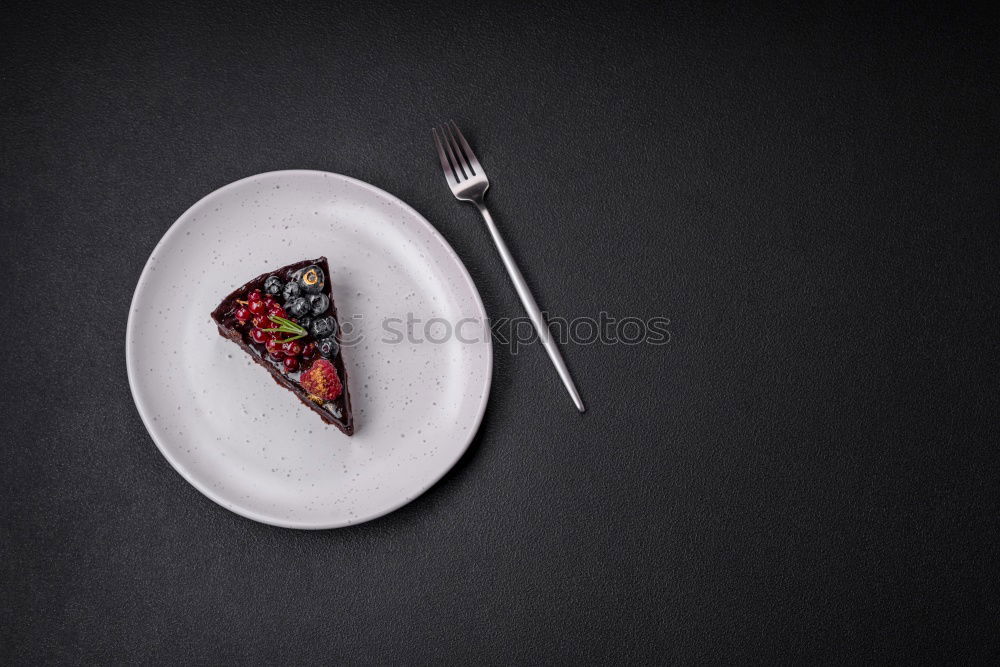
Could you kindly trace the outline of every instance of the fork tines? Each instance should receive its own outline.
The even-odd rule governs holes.
[[[471,148],[454,121],[444,124],[440,129],[432,128],[432,130],[443,170],[450,183],[457,184],[477,176],[485,177],[481,166]]]

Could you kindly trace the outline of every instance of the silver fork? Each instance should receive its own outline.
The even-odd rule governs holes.
[[[468,143],[455,123],[451,121],[450,125],[446,124],[440,130],[441,137],[436,127],[432,129],[438,153],[446,179],[457,200],[473,202],[483,217],[517,293],[544,347],[578,410],[584,413],[585,407],[539,308],[484,202],[484,196],[489,184],[485,173]]]

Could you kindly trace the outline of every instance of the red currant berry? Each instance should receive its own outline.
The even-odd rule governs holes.
[[[286,356],[279,350],[277,351],[269,351],[268,353],[270,358],[275,361],[282,361]]]
[[[315,355],[316,351],[316,346],[314,342],[309,342],[304,345],[302,349],[301,355],[304,360],[311,359]]]
[[[276,338],[272,338],[266,341],[266,348],[269,352],[283,354],[282,345]]]
[[[285,311],[280,305],[274,304],[272,307],[268,308],[268,314],[274,316],[278,317],[287,318],[287,315]]]
[[[302,352],[302,345],[299,341],[295,340],[287,342],[282,345],[282,349],[286,355],[293,356],[299,356]]]
[[[271,322],[266,315],[260,314],[253,316],[252,321],[254,327],[263,329],[274,328],[274,326]]]
[[[276,305],[278,305],[277,302],[272,295],[269,294],[264,297],[264,302],[265,306],[269,309]]]
[[[253,290],[248,296],[248,301],[251,303],[262,300],[262,294],[260,290]]]
[[[249,302],[247,308],[254,314],[261,314],[265,313],[267,309],[263,301],[258,299],[258,300]]]
[[[252,316],[250,310],[244,307],[239,307],[235,312],[235,317],[241,324],[245,324]]]
[[[299,366],[299,361],[296,357],[292,356],[284,357],[283,363],[284,367],[287,372],[293,372],[298,370]]]
[[[250,332],[250,338],[256,343],[261,344],[265,344],[269,338],[268,339],[269,334],[265,332],[258,328],[253,328]]]

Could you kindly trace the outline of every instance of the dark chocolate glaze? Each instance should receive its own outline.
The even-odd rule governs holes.
[[[343,393],[336,400],[321,405],[312,400],[295,378],[287,375],[280,363],[272,361],[267,355],[263,345],[256,344],[249,337],[250,325],[240,325],[234,314],[239,305],[236,300],[245,300],[250,291],[263,288],[264,280],[273,275],[279,276],[283,282],[287,282],[295,271],[313,264],[321,266],[327,280],[322,291],[330,298],[330,307],[326,314],[337,318],[337,309],[332,295],[329,265],[325,256],[315,259],[301,261],[261,275],[249,281],[225,297],[211,315],[221,335],[240,346],[251,358],[268,371],[276,382],[296,395],[300,401],[319,415],[324,422],[334,425],[349,436],[355,432],[349,392],[348,378],[343,361],[343,346],[334,358],[330,359],[336,370],[343,386]],[[338,317],[338,343],[342,343]],[[314,340],[310,334],[303,342]]]

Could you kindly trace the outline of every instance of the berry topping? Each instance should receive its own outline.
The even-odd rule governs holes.
[[[301,356],[304,360],[308,360],[315,356],[317,349],[316,344],[312,342],[309,342],[304,345],[302,349]]]
[[[301,317],[307,315],[310,311],[310,300],[304,297],[298,297],[288,302],[286,310],[293,317]]]
[[[316,340],[336,336],[338,331],[337,322],[333,317],[329,317],[318,318],[311,323],[310,331]]]
[[[288,356],[284,358],[283,363],[284,369],[288,372],[294,372],[298,370],[299,366],[299,361],[296,357],[292,356]]]
[[[313,322],[313,318],[307,315],[305,316],[294,318],[299,325],[308,330]]]
[[[297,282],[289,282],[284,287],[282,293],[284,301],[287,302],[300,295],[301,290]]]
[[[270,295],[277,295],[281,293],[284,287],[284,286],[281,280],[278,276],[273,275],[268,277],[264,283],[264,291]]]
[[[267,328],[271,328],[272,325],[266,315],[262,314],[252,316],[252,322],[254,327],[266,329]]]
[[[267,308],[263,300],[259,298],[257,300],[253,300],[249,301],[247,308],[255,315],[265,313]]]
[[[269,309],[278,304],[278,303],[272,295],[269,294],[264,297],[264,302],[265,306]]]
[[[269,307],[268,314],[269,318],[279,317],[280,318],[287,318],[286,310],[276,304],[270,308]]]
[[[320,403],[334,400],[341,395],[343,390],[341,382],[332,363],[325,359],[318,359],[311,365],[309,369],[303,372],[299,380],[303,388],[310,394],[310,398]]]
[[[241,307],[235,310],[234,316],[241,324],[245,324],[249,320],[251,319],[252,315],[251,311],[245,307]]]
[[[338,343],[334,337],[329,337],[319,340],[317,345],[319,353],[324,357],[329,358],[335,358],[340,348]]]
[[[282,344],[277,339],[273,338],[265,342],[265,346],[272,359],[279,361],[285,357],[284,353],[282,350]]]
[[[250,337],[255,343],[262,344],[266,343],[270,338],[270,334],[267,332],[265,332],[258,328],[253,328],[250,332]]]
[[[304,269],[297,279],[297,283],[303,292],[310,294],[317,294],[321,292],[325,284],[325,277],[321,267],[314,265],[310,265]]]
[[[299,356],[302,352],[302,344],[296,340],[292,340],[294,341],[289,341],[282,344],[282,350],[286,355],[293,356]]]
[[[262,297],[261,291],[258,289],[254,289],[256,290],[251,291],[248,296],[248,300],[251,304],[256,301],[261,301]]]
[[[310,309],[313,316],[318,316],[323,314],[328,309],[330,302],[329,298],[324,294],[312,294],[308,296]]]

